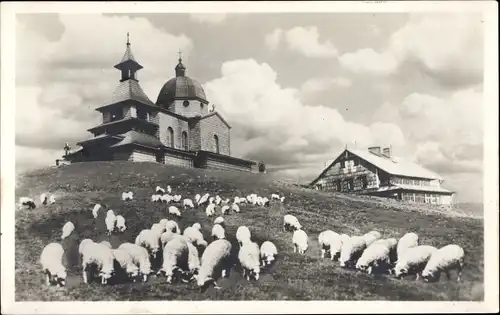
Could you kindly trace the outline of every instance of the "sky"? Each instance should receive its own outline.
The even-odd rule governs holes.
[[[231,152],[233,156],[264,161],[273,176],[305,183],[315,178],[345,147],[392,146],[394,155],[411,160],[443,176],[445,187],[457,192],[456,200],[464,202],[480,202],[482,198],[483,140],[483,25],[479,13],[336,13],[140,14],[94,14],[88,15],[18,14],[16,26],[16,173],[52,165],[62,156],[64,143],[69,142],[74,148],[76,142],[92,137],[86,130],[100,123],[99,113],[94,110],[110,99],[121,75],[113,67],[123,56],[128,31],[134,57],[145,67],[138,72],[139,83],[152,101],[156,102],[161,86],[175,75],[174,69],[180,49],[188,76],[202,83],[208,99],[231,125]]]

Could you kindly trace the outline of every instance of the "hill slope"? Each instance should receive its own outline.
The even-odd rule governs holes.
[[[470,218],[454,218],[436,214],[424,214],[413,211],[402,211],[377,201],[322,192],[282,185],[263,175],[208,170],[188,169],[151,163],[111,162],[79,163],[59,168],[41,170],[19,176],[15,197],[28,196],[38,199],[39,193],[48,192],[58,195],[57,203],[49,206],[39,206],[34,210],[16,210],[16,300],[177,300],[201,300],[205,299],[234,300],[473,300],[483,300],[483,221]],[[222,197],[245,196],[251,193],[263,195],[279,192],[287,197],[285,204],[274,204],[269,209],[243,205],[240,213],[226,216],[228,239],[234,242],[234,235],[238,225],[246,225],[251,229],[254,240],[260,244],[265,240],[271,240],[278,246],[279,256],[276,264],[262,274],[260,280],[248,282],[242,278],[236,266],[230,277],[219,281],[222,290],[210,289],[203,293],[192,284],[166,284],[163,278],[152,278],[148,283],[123,284],[103,286],[96,284],[86,285],[82,283],[77,251],[79,240],[89,237],[96,241],[109,240],[116,247],[122,242],[134,240],[139,231],[167,216],[167,206],[150,202],[150,197],[155,186],[170,186],[184,197],[193,198],[196,193],[219,193]],[[384,237],[399,237],[410,230],[418,233],[422,243],[440,247],[450,243],[460,244],[466,252],[463,282],[459,284],[445,277],[438,283],[426,283],[409,278],[398,280],[385,276],[375,277],[339,268],[338,263],[319,259],[320,251],[317,242],[317,235],[326,228],[351,235],[365,233],[373,229],[380,231]],[[38,260],[43,246],[53,241],[59,242],[62,225],[69,220],[75,223],[75,233],[63,243],[67,251],[67,262],[70,266],[67,288],[48,288],[42,286],[43,278]],[[124,235],[105,237],[102,216],[95,225],[91,210],[96,202],[105,204],[126,218],[128,228]],[[297,215],[309,237],[310,246],[305,255],[294,254],[290,233],[281,231],[283,214]],[[185,210],[179,224],[182,229],[195,222],[201,222],[206,240],[210,234],[212,219],[206,218],[202,209]],[[129,190],[134,191],[135,201],[121,202],[121,192]]]

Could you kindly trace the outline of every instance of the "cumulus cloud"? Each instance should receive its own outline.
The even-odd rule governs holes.
[[[382,140],[391,139],[396,147],[404,145],[405,139],[399,127],[387,122],[376,122],[367,126],[346,120],[337,110],[320,105],[310,106],[301,102],[299,90],[280,86],[277,82],[277,73],[266,63],[259,63],[252,59],[228,61],[222,65],[221,77],[206,83],[205,88],[208,97],[214,102],[224,117],[231,121],[233,127],[232,136],[238,139],[233,141],[233,154],[251,158],[262,159],[272,165],[300,163],[316,163],[321,165],[323,160],[330,159],[342,149],[345,143],[351,144],[355,142],[361,146],[367,146]]]
[[[483,44],[481,15],[454,13],[445,14],[413,14],[405,25],[391,36],[386,47],[377,52],[371,48],[365,48],[352,52],[345,53],[339,57],[339,62],[346,68],[356,72],[362,72],[380,74],[384,75],[393,73],[402,63],[409,61],[418,62],[426,73],[442,81],[454,81],[449,84],[466,84],[481,81],[483,69]]]
[[[218,24],[226,20],[227,16],[226,14],[222,13],[191,13],[190,16],[191,20],[201,23],[209,23]]]
[[[267,45],[271,50],[275,50],[279,45],[281,41],[286,42],[288,49],[302,54],[308,57],[323,58],[331,58],[337,56],[337,50],[333,43],[330,40],[320,41],[320,35],[317,27],[315,25],[310,27],[295,27],[286,31],[279,29],[275,29],[272,33],[265,35],[265,41]]]
[[[337,77],[333,78],[329,77],[320,77],[318,78],[311,78],[306,81],[301,85],[300,89],[302,93],[312,93],[327,90],[334,87],[347,88],[351,86],[353,82],[349,78],[341,77]]]

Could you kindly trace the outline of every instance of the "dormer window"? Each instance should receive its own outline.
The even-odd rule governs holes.
[[[185,107],[188,107],[189,105],[189,101],[185,100],[183,103],[184,108]]]
[[[204,106],[203,107],[204,104],[200,102],[200,109],[203,110]]]

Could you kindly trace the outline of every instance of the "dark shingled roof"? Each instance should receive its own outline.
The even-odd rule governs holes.
[[[205,92],[200,83],[195,80],[185,76],[178,76],[167,81],[162,88],[158,96],[157,103],[158,105],[162,104],[164,105],[168,104],[175,99],[181,98],[188,99],[199,99],[207,103]]]
[[[129,100],[134,100],[141,103],[151,106],[156,106],[148,97],[142,89],[137,81],[132,79],[120,82],[113,93],[111,99],[101,106],[104,106],[121,102]]]
[[[137,144],[149,147],[154,147],[154,148],[163,146],[160,140],[155,137],[151,135],[145,134],[132,130],[118,136],[123,137],[121,141],[111,146],[112,147],[116,147],[125,145],[130,144]]]
[[[121,63],[125,62],[125,61],[129,60],[136,61],[134,62],[138,63],[135,58],[133,54],[129,45],[127,45],[126,50],[123,57],[120,62]]]

